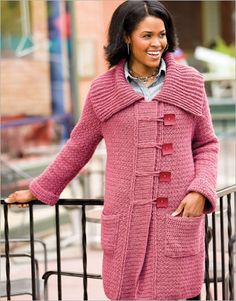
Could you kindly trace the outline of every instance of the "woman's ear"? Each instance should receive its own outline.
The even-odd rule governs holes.
[[[125,35],[124,38],[124,40],[126,44],[130,44],[131,40],[130,42],[130,37],[127,35]]]

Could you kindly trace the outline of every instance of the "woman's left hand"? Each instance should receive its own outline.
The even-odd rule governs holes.
[[[182,211],[182,217],[197,217],[202,215],[204,210],[205,202],[206,199],[205,198],[201,193],[195,192],[191,192],[187,194],[181,202],[177,209],[172,213],[172,216],[176,216],[180,214]]]

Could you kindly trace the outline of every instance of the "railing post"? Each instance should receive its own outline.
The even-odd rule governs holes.
[[[29,224],[30,232],[30,240],[31,258],[31,268],[32,286],[32,300],[36,300],[37,299],[36,294],[36,290],[35,273],[35,260],[34,243],[34,227],[33,210],[33,205],[31,204],[29,204],[29,214],[30,226]]]
[[[82,205],[82,244],[83,262],[83,281],[84,295],[83,300],[88,300],[87,285],[87,256],[86,243],[87,245],[86,236],[86,222],[85,207],[86,206]]]
[[[61,259],[60,242],[60,225],[59,218],[60,220],[59,213],[59,205],[55,205],[55,214],[56,232],[56,239],[57,257],[57,277],[58,295],[58,300],[62,300],[62,294],[61,277]]]
[[[234,294],[233,292],[234,288],[233,269],[233,249],[232,234],[231,215],[231,194],[228,194],[227,197],[227,209],[228,227],[228,244],[229,262],[229,291],[230,295],[229,298],[230,300],[234,300]]]
[[[208,217],[206,214],[205,219],[205,278],[206,296],[206,300],[210,300],[210,291],[209,268],[209,253],[208,251],[210,239],[211,239],[210,234],[208,227]]]
[[[7,299],[10,300],[11,300],[11,291],[10,274],[10,268],[9,251],[9,234],[8,217],[8,205],[6,204],[3,205],[4,211],[4,219],[5,223],[4,227],[5,243],[6,262],[6,283]]]
[[[220,224],[221,242],[221,265],[222,283],[222,300],[225,300],[225,255],[224,238],[224,227],[223,204],[223,197],[220,197]]]
[[[218,290],[217,271],[217,258],[216,241],[216,228],[215,213],[212,213],[212,237],[213,243],[212,241],[213,253],[213,270],[214,288],[214,300],[218,300],[218,293],[217,288]]]

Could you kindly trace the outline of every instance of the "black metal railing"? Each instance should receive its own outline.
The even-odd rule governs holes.
[[[235,261],[236,229],[236,184],[217,192],[219,201],[217,209],[215,213],[206,216],[205,231],[206,231],[205,246],[205,297],[201,296],[203,300],[234,300],[235,296],[234,287],[234,277],[236,272]],[[51,275],[57,275],[57,299],[62,301],[62,276],[81,277],[83,280],[83,299],[88,301],[88,279],[102,279],[101,275],[87,273],[87,247],[86,224],[86,207],[103,205],[103,200],[91,199],[60,199],[55,206],[55,224],[56,246],[56,270],[47,270],[42,277],[44,281],[44,299],[48,300],[48,280]],[[60,208],[62,205],[81,206],[81,212],[82,246],[82,257],[83,261],[81,274],[67,271],[62,271],[61,264],[61,250],[60,243],[61,239],[60,230]],[[43,205],[38,201],[34,201],[29,204],[30,255],[31,261],[32,301],[38,298],[38,289],[36,281],[37,272],[35,269],[35,242],[37,241],[34,236],[34,206]],[[11,292],[10,261],[9,240],[8,207],[6,203],[2,200],[4,215],[4,235],[6,266],[5,270],[6,280],[5,282],[7,299],[11,301]]]
[[[216,212],[206,216],[206,236],[205,269],[206,300],[235,300],[234,284],[234,280],[236,272],[236,267],[235,256],[236,252],[235,248],[236,242],[236,185],[220,190],[217,193],[219,202]],[[221,291],[221,296],[219,296],[219,291]],[[219,289],[219,282],[221,287]]]
[[[93,206],[103,206],[103,200],[93,199],[80,199],[60,199],[55,206],[55,224],[56,246],[56,270],[47,271],[43,274],[42,278],[44,281],[44,299],[47,300],[48,298],[48,281],[49,277],[53,275],[57,275],[57,280],[58,300],[62,300],[62,276],[80,277],[83,278],[83,299],[88,301],[87,284],[88,278],[97,279],[102,279],[101,275],[87,273],[87,247],[86,224],[86,212],[85,208]],[[82,273],[66,272],[61,270],[61,263],[60,232],[60,207],[64,205],[69,206],[81,206],[81,211],[82,213],[81,218],[82,240],[82,256],[83,262]],[[29,219],[30,241],[31,272],[32,288],[32,300],[38,300],[36,281],[35,282],[36,276],[35,267],[34,263],[35,259],[35,253],[34,242],[36,241],[34,235],[34,212],[33,210],[34,206],[43,205],[40,201],[33,201],[29,203]],[[2,199],[0,204],[3,204],[4,216],[4,230],[5,252],[4,257],[6,257],[6,266],[5,270],[6,278],[6,285],[7,299],[11,301],[11,288],[10,265],[10,261],[9,259],[11,256],[9,249],[9,232],[8,211],[9,209],[6,203]]]

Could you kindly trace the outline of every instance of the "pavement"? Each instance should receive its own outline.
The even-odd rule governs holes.
[[[68,272],[82,273],[82,266],[81,245],[73,245],[61,250],[61,270]],[[62,276],[62,300],[83,300],[83,278]],[[102,251],[97,247],[88,247],[87,258],[87,273],[101,274],[102,266]],[[31,269],[29,260],[23,259],[11,260],[11,279],[30,278]],[[108,300],[103,291],[102,280],[88,279],[88,300]],[[48,285],[48,292],[49,300],[58,300],[57,289],[57,276],[54,275],[49,278]],[[48,254],[49,255],[48,268],[49,271],[53,271],[57,270],[55,254],[55,250],[51,250]],[[36,257],[39,261],[39,275],[42,276],[44,272],[44,266],[43,255],[39,248],[36,248]],[[12,297],[12,300],[32,300],[31,295],[26,295],[22,296],[16,296]],[[27,248],[18,248],[17,252],[27,251]],[[1,298],[1,300],[8,300],[5,298]],[[41,299],[44,300],[43,294]]]
[[[82,273],[82,256],[81,245],[75,243],[61,248],[61,270],[68,272]],[[82,278],[74,277],[62,276],[62,300],[83,300],[83,282]],[[102,251],[99,243],[93,242],[88,245],[87,250],[87,272],[94,274],[101,274],[102,268]],[[15,259],[11,261],[11,279],[30,278],[31,272],[29,259]],[[88,300],[109,300],[105,295],[102,284],[102,280],[92,279],[88,279]],[[48,270],[53,271],[57,270],[56,260],[55,239],[55,235],[51,235],[44,239],[48,247]],[[49,300],[58,300],[57,289],[57,276],[54,275],[49,278],[48,284]],[[44,271],[44,260],[42,250],[38,244],[35,249],[35,255],[39,262],[39,274],[41,278]],[[22,296],[16,296],[12,297],[12,300],[32,300],[31,295],[26,295]],[[18,245],[14,252],[29,252],[29,247],[25,245],[21,247]],[[218,283],[218,299],[222,300],[221,296],[222,292],[222,284]],[[202,288],[201,299],[206,301],[205,285]],[[62,236],[65,238],[70,234],[65,227]],[[213,287],[211,284],[211,291],[213,296]],[[236,286],[236,272],[234,282]],[[43,294],[40,300],[44,300]],[[5,297],[0,300],[7,300]],[[218,254],[218,258],[220,258],[220,254]],[[2,264],[1,268],[3,268],[3,261]],[[220,267],[219,263],[218,267]]]

